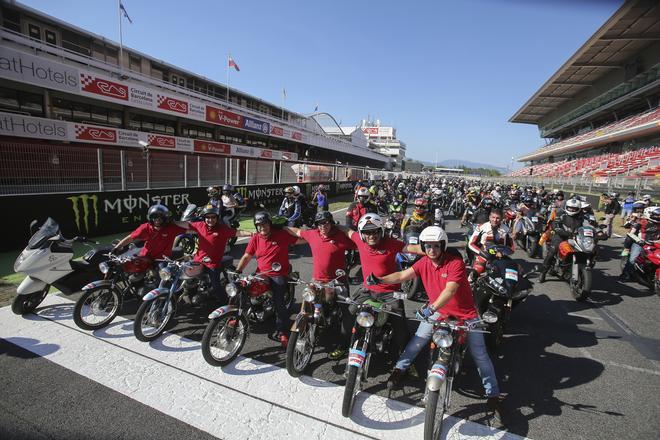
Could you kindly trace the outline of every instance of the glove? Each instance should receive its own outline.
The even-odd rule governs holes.
[[[373,276],[373,273],[369,275],[366,280],[366,284],[369,286],[377,285],[381,283],[380,279],[374,275]]]
[[[419,319],[427,319],[435,313],[435,309],[430,305],[426,305],[421,307],[420,308],[416,313],[416,317]]]

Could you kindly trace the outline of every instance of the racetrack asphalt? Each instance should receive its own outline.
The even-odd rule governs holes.
[[[566,285],[550,276],[545,284],[537,284],[529,298],[514,311],[504,343],[493,360],[502,389],[507,395],[505,402],[509,432],[534,439],[611,438],[655,439],[660,431],[660,344],[657,339],[660,298],[638,284],[618,282],[618,254],[623,240],[613,238],[603,243],[594,274],[594,291],[586,302],[575,302]],[[32,342],[17,343],[18,334],[0,341],[0,365],[4,372],[1,381],[4,391],[1,396],[0,438],[76,438],[83,432],[86,438],[152,438],[155,431],[166,437],[212,438],[208,433],[132,399],[123,394],[23,349]],[[454,389],[450,415],[483,424],[485,407],[481,382],[468,355]],[[284,351],[268,337],[269,328],[254,328],[242,356],[276,367],[285,367]],[[208,309],[189,307],[180,309],[176,325],[169,332],[193,341],[200,341],[207,319]],[[345,361],[329,361],[322,346],[317,349],[308,373],[312,379],[342,386]],[[385,382],[391,366],[386,358],[375,358],[365,393],[386,397]],[[414,405],[422,396],[423,381],[407,377],[405,386],[391,396],[399,402]],[[291,256],[293,266],[305,280],[311,275],[312,263],[308,246],[299,244]],[[462,231],[455,220],[449,219],[447,228],[451,245],[462,245]],[[259,438],[274,438],[265,426],[250,428]],[[132,318],[138,303],[125,303],[124,317]],[[409,318],[422,303],[406,301],[406,311]],[[531,260],[520,250],[514,256],[529,262],[528,267],[541,260]],[[245,245],[240,242],[231,253],[239,258]],[[422,373],[426,365],[422,355],[416,364]],[[47,333],[34,344],[49,344]],[[383,431],[396,428],[380,422]],[[164,349],[151,343],[150,350]],[[48,306],[37,312],[48,314]],[[26,317],[25,326],[35,324]],[[199,352],[199,363],[205,363]],[[416,324],[409,322],[412,331]]]

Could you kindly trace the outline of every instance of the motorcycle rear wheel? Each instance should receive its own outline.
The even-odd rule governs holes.
[[[358,378],[358,367],[354,366],[348,366],[347,380],[345,385],[342,406],[342,415],[345,417],[350,417],[352,410],[355,398]]]
[[[247,339],[249,332],[249,324],[244,314],[240,316],[235,312],[231,312],[209,322],[203,335],[201,347],[203,356],[206,362],[214,366],[224,366],[230,363],[239,355],[243,348]],[[227,344],[231,344],[231,349],[225,350],[217,344],[222,341]]]
[[[315,342],[311,336],[310,327],[307,325],[297,331],[291,332],[289,338],[286,354],[286,364],[287,372],[293,377],[297,377],[301,376],[310,363],[314,352]]]
[[[446,410],[445,405],[447,389],[447,382],[444,382],[438,391],[428,391],[427,400],[425,410],[424,435],[424,440],[439,440],[441,435],[445,410]]]
[[[33,312],[41,303],[45,298],[50,288],[50,285],[46,285],[42,290],[30,294],[22,295],[17,295],[14,299],[12,303],[11,309],[14,314],[19,315],[24,315]]]
[[[102,286],[86,291],[78,300],[75,305],[73,318],[76,325],[80,328],[86,330],[96,330],[104,327],[111,323],[117,316],[121,305],[121,298],[119,293],[114,289],[107,286]],[[84,313],[89,311],[89,314]],[[90,315],[93,317],[91,320]]]
[[[148,342],[157,339],[165,330],[174,315],[174,304],[169,304],[169,310],[164,317],[161,312],[164,307],[168,307],[167,302],[171,302],[167,295],[162,295],[151,300],[143,302],[138,309],[134,321],[134,334],[137,339],[143,342]]]

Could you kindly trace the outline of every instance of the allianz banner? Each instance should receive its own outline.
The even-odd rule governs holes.
[[[0,210],[13,213],[3,219],[3,223],[11,232],[0,243],[0,251],[17,250],[25,246],[29,237],[29,224],[34,218],[41,224],[50,216],[56,221],[65,237],[70,238],[77,235],[93,237],[119,233],[128,233],[147,220],[146,216],[149,206],[159,203],[166,205],[172,212],[174,219],[178,217],[187,204],[193,203],[199,206],[205,204],[208,199],[206,189],[198,187],[131,191],[71,193],[0,197]],[[263,203],[271,213],[276,213],[282,200],[284,188],[291,184],[278,184],[274,185],[256,185],[235,187],[237,191],[247,199],[247,212],[253,211],[259,203]],[[324,183],[330,189],[329,196],[352,192],[352,182]],[[318,186],[318,183],[297,184],[309,199]]]

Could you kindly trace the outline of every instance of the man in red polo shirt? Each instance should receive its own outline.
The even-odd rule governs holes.
[[[426,255],[408,269],[378,278],[373,277],[368,281],[379,283],[400,283],[417,277],[421,279],[429,298],[429,303],[419,310],[417,314],[434,321],[445,315],[462,320],[477,318],[478,314],[466,274],[464,262],[457,252],[447,251],[448,237],[444,230],[436,225],[424,229],[420,235],[420,243]],[[500,392],[494,368],[486,348],[483,334],[478,332],[468,332],[467,337],[469,351],[475,362],[488,400],[488,406],[501,421]],[[421,321],[416,333],[407,345],[388,380],[388,386],[394,386],[399,384],[404,374],[419,353],[429,342],[433,334],[433,324]]]
[[[214,296],[220,301],[221,305],[228,304],[228,299],[220,283],[221,269],[221,263],[228,240],[233,237],[249,237],[253,235],[252,232],[232,229],[224,223],[219,221],[220,209],[212,204],[207,204],[201,212],[202,221],[188,223],[188,232],[197,234],[198,238],[198,249],[194,257],[194,261],[201,262],[205,267],[210,279],[212,285]],[[198,295],[192,298],[194,304],[198,298]]]
[[[401,241],[385,236],[383,222],[380,216],[376,214],[370,213],[363,216],[359,221],[357,226],[358,232],[343,228],[342,229],[355,244],[359,252],[363,275],[363,284],[351,294],[351,298],[357,302],[361,303],[371,298],[389,302],[393,300],[393,293],[400,290],[400,283],[396,282],[390,283],[385,282],[377,285],[367,285],[367,277],[371,275],[382,276],[395,272],[397,268],[396,255],[401,252],[422,254],[421,247],[417,245],[407,245]],[[393,352],[399,353],[404,348],[409,337],[405,317],[404,303],[401,299],[396,302],[391,303],[390,310],[399,314],[401,317],[389,316],[393,325],[395,347]],[[344,331],[351,333],[357,308],[352,304],[349,308],[350,314],[344,314],[343,319]]]
[[[148,222],[140,225],[130,234],[124,238],[114,247],[113,252],[117,249],[121,248],[136,240],[144,240],[145,242],[143,247],[140,251],[139,255],[155,259],[160,259],[171,256],[172,252],[172,247],[176,237],[185,232],[188,225],[187,222],[171,221],[171,214],[167,207],[161,204],[157,204],[150,207],[147,214]]]
[[[254,255],[257,259],[257,272],[266,276],[270,279],[275,307],[277,336],[282,345],[286,348],[288,341],[288,333],[290,325],[290,311],[285,303],[285,295],[288,288],[288,275],[290,271],[290,265],[288,255],[289,246],[294,244],[299,240],[284,230],[273,228],[270,215],[265,210],[254,214],[254,223],[258,233],[253,235],[248,244],[246,249],[237,266],[237,271],[242,271],[247,265]],[[272,271],[273,262],[281,265],[281,271]]]
[[[319,211],[315,217],[316,230],[306,230],[290,227],[283,228],[293,235],[306,241],[309,245],[312,253],[313,265],[313,280],[327,282],[336,278],[335,272],[340,269],[346,271],[344,251],[357,248],[355,244],[341,231],[335,227],[334,219],[331,213],[327,211]],[[341,332],[341,339],[337,348],[329,353],[329,358],[335,360],[344,357],[350,338],[350,334],[342,325]],[[348,313],[347,307],[342,307],[343,314]]]

